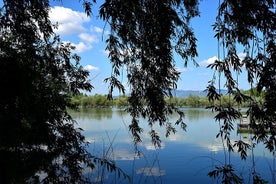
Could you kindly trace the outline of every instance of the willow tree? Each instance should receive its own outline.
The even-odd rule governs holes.
[[[189,62],[195,63],[194,59],[197,55],[196,46],[196,39],[189,23],[192,18],[199,15],[198,1],[182,0],[163,0],[159,1],[145,0],[130,1],[106,0],[100,7],[100,17],[110,25],[110,34],[106,42],[113,71],[111,77],[105,80],[110,82],[110,97],[115,87],[124,92],[124,88],[118,77],[126,74],[131,92],[129,99],[130,106],[128,110],[133,118],[129,128],[134,136],[134,143],[141,141],[139,134],[143,131],[139,125],[139,117],[147,117],[151,128],[150,132],[153,142],[158,145],[160,144],[159,135],[151,127],[155,123],[166,127],[168,135],[176,130],[168,120],[168,115],[175,111],[179,112],[181,118],[175,123],[185,128],[185,124],[182,120],[183,113],[173,106],[166,104],[164,100],[166,96],[172,97],[172,89],[176,89],[176,84],[179,78],[179,73],[175,68],[174,53],[178,54],[182,57],[184,66]],[[252,124],[257,130],[256,139],[265,142],[270,151],[275,151],[275,105],[275,55],[275,1],[271,0],[260,1],[238,0],[233,1],[226,0],[218,2],[218,14],[214,23],[214,35],[218,42],[218,60],[209,67],[215,70],[214,77],[206,88],[210,101],[222,98],[217,89],[226,88],[229,95],[234,95],[234,100],[239,103],[250,100],[251,104],[248,113],[251,114]],[[233,102],[229,102],[228,107],[219,106],[212,108],[220,113],[214,118],[225,120],[227,129],[221,130],[220,135],[227,134],[233,130],[233,121],[238,119],[241,115],[239,111],[233,108]],[[248,83],[260,91],[265,91],[265,99],[263,104],[259,104],[250,96],[246,96],[239,87],[239,76],[245,70],[248,76]],[[241,60],[238,56],[238,52],[244,52],[247,56]],[[227,137],[229,151],[233,149],[233,145]],[[223,85],[220,80],[223,74],[227,82]],[[266,133],[266,129],[271,130],[271,136]],[[254,121],[262,122],[258,127]]]
[[[143,130],[139,125],[139,117],[147,118],[150,128],[149,132],[155,145],[160,147],[160,138],[157,132],[152,128],[155,123],[166,127],[166,136],[177,130],[168,119],[168,115],[174,112],[178,112],[180,116],[176,123],[185,129],[186,125],[183,121],[183,113],[172,104],[168,105],[165,102],[165,97],[172,97],[172,90],[176,88],[180,73],[176,70],[175,66],[174,53],[178,54],[183,58],[185,65],[197,55],[196,46],[196,39],[192,29],[189,24],[191,19],[199,14],[197,1],[161,0],[156,1],[150,0],[107,0],[100,6],[100,17],[110,25],[110,35],[106,41],[107,45],[107,49],[112,66],[112,75],[105,80],[110,83],[110,89],[109,96],[112,97],[113,88],[117,88],[124,93],[124,87],[121,83],[118,77],[126,74],[131,92],[129,99],[128,99],[130,106],[127,110],[133,118],[128,128],[134,136],[134,144],[141,141],[140,135]]]
[[[275,129],[276,111],[275,103],[276,101],[275,95],[276,89],[276,64],[275,60],[276,54],[276,47],[275,43],[276,33],[276,26],[275,1],[270,0],[260,1],[232,1],[224,0],[219,4],[218,13],[214,26],[215,36],[218,41],[218,60],[207,67],[214,69],[218,77],[211,80],[207,89],[210,99],[220,99],[221,95],[216,92],[214,84],[216,79],[220,87],[224,87],[228,90],[228,94],[234,96],[234,100],[240,104],[244,101],[249,101],[250,106],[247,114],[250,115],[252,128],[256,130],[254,137],[257,141],[262,141],[270,151],[275,153],[276,149]],[[217,119],[236,119],[241,115],[232,108],[232,102],[229,102],[228,107],[216,107],[218,114]],[[247,95],[242,93],[239,87],[239,77],[242,72],[246,72],[248,82],[251,87],[251,94]],[[259,93],[264,93],[264,100],[259,102],[254,99],[253,92],[255,86]],[[240,59],[237,54],[242,51],[246,56]],[[223,75],[226,79],[226,83],[222,84],[220,80]],[[231,151],[233,146],[229,143],[228,147]],[[226,132],[232,129],[222,130]]]
[[[229,96],[234,96],[234,100],[239,104],[246,101],[250,104],[247,114],[250,118],[250,127],[255,131],[251,141],[255,143],[251,145],[241,140],[231,141],[230,133],[234,130],[234,123],[241,117],[241,112],[237,109],[233,107],[233,103],[230,99],[227,106],[220,105],[210,107],[217,112],[215,119],[219,122],[220,130],[217,137],[221,137],[229,158],[225,158],[225,166],[210,172],[210,176],[217,176],[227,170],[226,175],[233,171],[231,164],[230,154],[234,151],[234,147],[237,147],[242,159],[247,159],[247,149],[254,149],[255,144],[260,142],[264,143],[267,149],[275,156],[276,150],[276,89],[276,26],[275,1],[271,0],[257,0],[253,1],[247,0],[225,0],[218,3],[218,14],[215,22],[213,26],[218,43],[218,59],[212,64],[207,67],[214,69],[214,77],[210,82],[207,88],[209,99],[212,101],[216,99],[221,100],[221,94],[216,89],[226,88]],[[247,76],[247,81],[251,89],[251,94],[247,95],[243,93],[239,86],[239,77],[242,72],[246,72]],[[254,87],[260,93],[264,94],[263,101],[258,101],[254,96]],[[253,181],[257,183],[261,181],[253,167]],[[233,177],[231,182],[238,183],[242,182],[238,177]],[[242,58],[237,57],[239,52],[243,52],[246,57]],[[222,83],[221,77],[226,78],[226,82]],[[224,177],[226,180],[230,177]]]

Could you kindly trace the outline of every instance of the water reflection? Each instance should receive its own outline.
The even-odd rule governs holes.
[[[119,149],[117,150],[113,150],[113,156],[114,160],[135,160],[133,159],[138,158],[138,156],[134,153],[128,150],[124,149]]]
[[[183,108],[183,110],[185,114],[186,119],[189,121],[195,122],[195,123],[199,120],[203,118],[210,117],[210,116],[214,116],[214,113],[209,110],[201,108]]]
[[[100,120],[105,119],[112,119],[113,112],[111,108],[84,108],[77,111],[75,111],[69,110],[70,115],[75,119],[81,120],[88,119]]]
[[[91,140],[92,142],[97,141],[107,141],[107,136],[112,137],[116,135],[116,143],[131,143],[132,138],[128,130],[128,126],[132,118],[124,111],[119,109],[105,108],[103,109],[84,109],[79,112],[70,112],[73,118],[78,122],[78,126],[84,129],[84,133],[87,139]],[[172,142],[193,144],[213,152],[221,151],[223,147],[219,138],[215,138],[219,130],[218,123],[213,120],[214,113],[209,110],[201,108],[184,108],[185,116],[185,121],[188,126],[186,132],[178,128],[176,133],[168,136],[170,137],[165,137],[165,128],[158,125],[154,125],[153,128],[160,133],[159,134],[163,142],[162,143],[161,148],[165,147],[167,143]],[[148,133],[148,126],[146,120],[140,119],[140,126],[145,130],[142,134],[144,147],[149,150],[155,150],[155,148],[151,142],[151,138]],[[241,139],[245,140],[250,138],[250,132],[232,132],[233,141]],[[177,114],[170,116],[172,123],[178,118]]]
[[[145,168],[141,168],[137,170],[136,169],[136,174],[144,174],[146,176],[161,176],[165,175],[165,170],[159,169],[161,168],[153,167],[143,167]]]
[[[218,123],[213,120],[214,113],[206,109],[184,108],[185,116],[185,121],[188,125],[186,133],[179,128],[177,132],[166,138],[164,127],[154,126],[155,130],[158,131],[162,141],[161,149],[156,149],[151,142],[151,138],[148,133],[148,126],[146,120],[140,119],[140,126],[145,130],[142,134],[143,141],[139,146],[139,150],[142,154],[138,155],[132,143],[132,138],[127,126],[132,119],[128,114],[121,110],[111,109],[92,110],[88,110],[77,113],[72,111],[72,116],[79,122],[79,126],[84,129],[84,134],[91,143],[90,150],[93,154],[100,156],[104,156],[115,161],[117,165],[125,171],[129,172],[135,181],[132,183],[138,183],[142,181],[147,181],[147,183],[161,182],[166,183],[202,183],[203,180],[206,183],[212,183],[212,180],[206,174],[219,164],[224,163],[223,146],[220,139],[215,137],[219,130]],[[254,148],[254,152],[249,152],[248,160],[242,161],[237,153],[231,154],[232,159],[232,163],[236,165],[236,170],[242,174],[249,182],[252,169],[252,158],[259,158],[253,163],[257,166],[256,170],[260,170],[262,175],[269,181],[273,181],[272,177],[276,173],[271,173],[269,168],[273,168],[273,162],[271,153],[267,152],[263,145],[258,145]],[[240,139],[250,141],[250,134],[247,135],[234,131],[231,136],[233,142]],[[179,116],[173,115],[170,118],[173,123]],[[151,181],[141,178],[142,177],[151,177]],[[106,180],[111,181],[109,176]]]

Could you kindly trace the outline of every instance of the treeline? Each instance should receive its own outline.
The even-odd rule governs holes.
[[[71,100],[74,104],[84,108],[107,107],[115,107],[120,108],[129,106],[128,101],[128,96],[125,95],[114,98],[112,100],[108,100],[107,95],[96,94],[91,96],[89,96],[85,94],[82,94],[77,96],[73,96]],[[233,100],[233,96],[225,95],[222,96],[221,101],[210,102],[207,97],[195,95],[190,95],[187,97],[182,97],[166,98],[166,103],[171,104],[175,104],[180,107],[207,107],[213,105],[219,105],[220,103],[224,106],[228,106],[230,102],[232,106],[238,106],[238,104],[234,104],[235,100]],[[259,94],[255,94],[253,98],[257,98],[259,102],[263,96]],[[247,107],[249,104],[249,102],[245,102],[240,105],[240,107]],[[248,91],[244,92],[248,94]]]
[[[101,107],[124,107],[128,106],[128,97],[125,95],[115,98],[114,98],[111,100],[108,99],[107,95],[96,94],[91,96],[89,96],[85,94],[81,94],[77,96],[73,96],[71,100],[72,100],[72,103],[79,106],[80,107],[86,108]]]

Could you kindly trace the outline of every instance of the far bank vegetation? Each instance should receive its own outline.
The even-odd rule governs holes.
[[[126,95],[115,97],[111,100],[107,99],[107,95],[104,95],[98,94],[92,95],[81,94],[77,96],[74,96],[71,98],[72,102],[82,108],[93,108],[110,107],[123,108],[128,106],[129,105],[128,100],[128,96]],[[233,97],[228,95],[222,95],[221,102],[220,101],[215,101],[214,104],[208,100],[208,97],[204,96],[194,95],[190,95],[186,97],[180,97],[166,98],[166,103],[170,104],[173,103],[180,107],[202,107],[204,108],[213,105],[218,105],[220,102],[224,106],[228,106],[230,101],[231,105],[238,106],[238,105],[234,103]],[[254,89],[252,98],[260,102],[262,101],[263,94],[258,94]],[[249,101],[241,104],[240,107],[248,107],[248,106],[250,102]],[[250,95],[250,91],[245,91],[244,93],[248,95]]]

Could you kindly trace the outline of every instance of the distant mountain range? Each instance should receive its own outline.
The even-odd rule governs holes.
[[[173,96],[180,97],[184,98],[189,96],[190,95],[205,96],[207,96],[207,92],[206,92],[203,90],[175,90],[172,92]],[[227,90],[222,89],[220,92],[222,93],[220,94],[227,94]]]
[[[203,90],[173,90],[172,93],[173,96],[180,98],[184,98],[189,96],[190,95],[199,96],[203,96],[201,97],[207,96],[207,92],[206,92]],[[220,90],[220,91],[223,95],[227,94],[227,90],[223,89]],[[118,96],[114,96],[114,98],[120,97]],[[128,96],[131,94],[125,94]],[[217,91],[218,93],[218,90]]]

